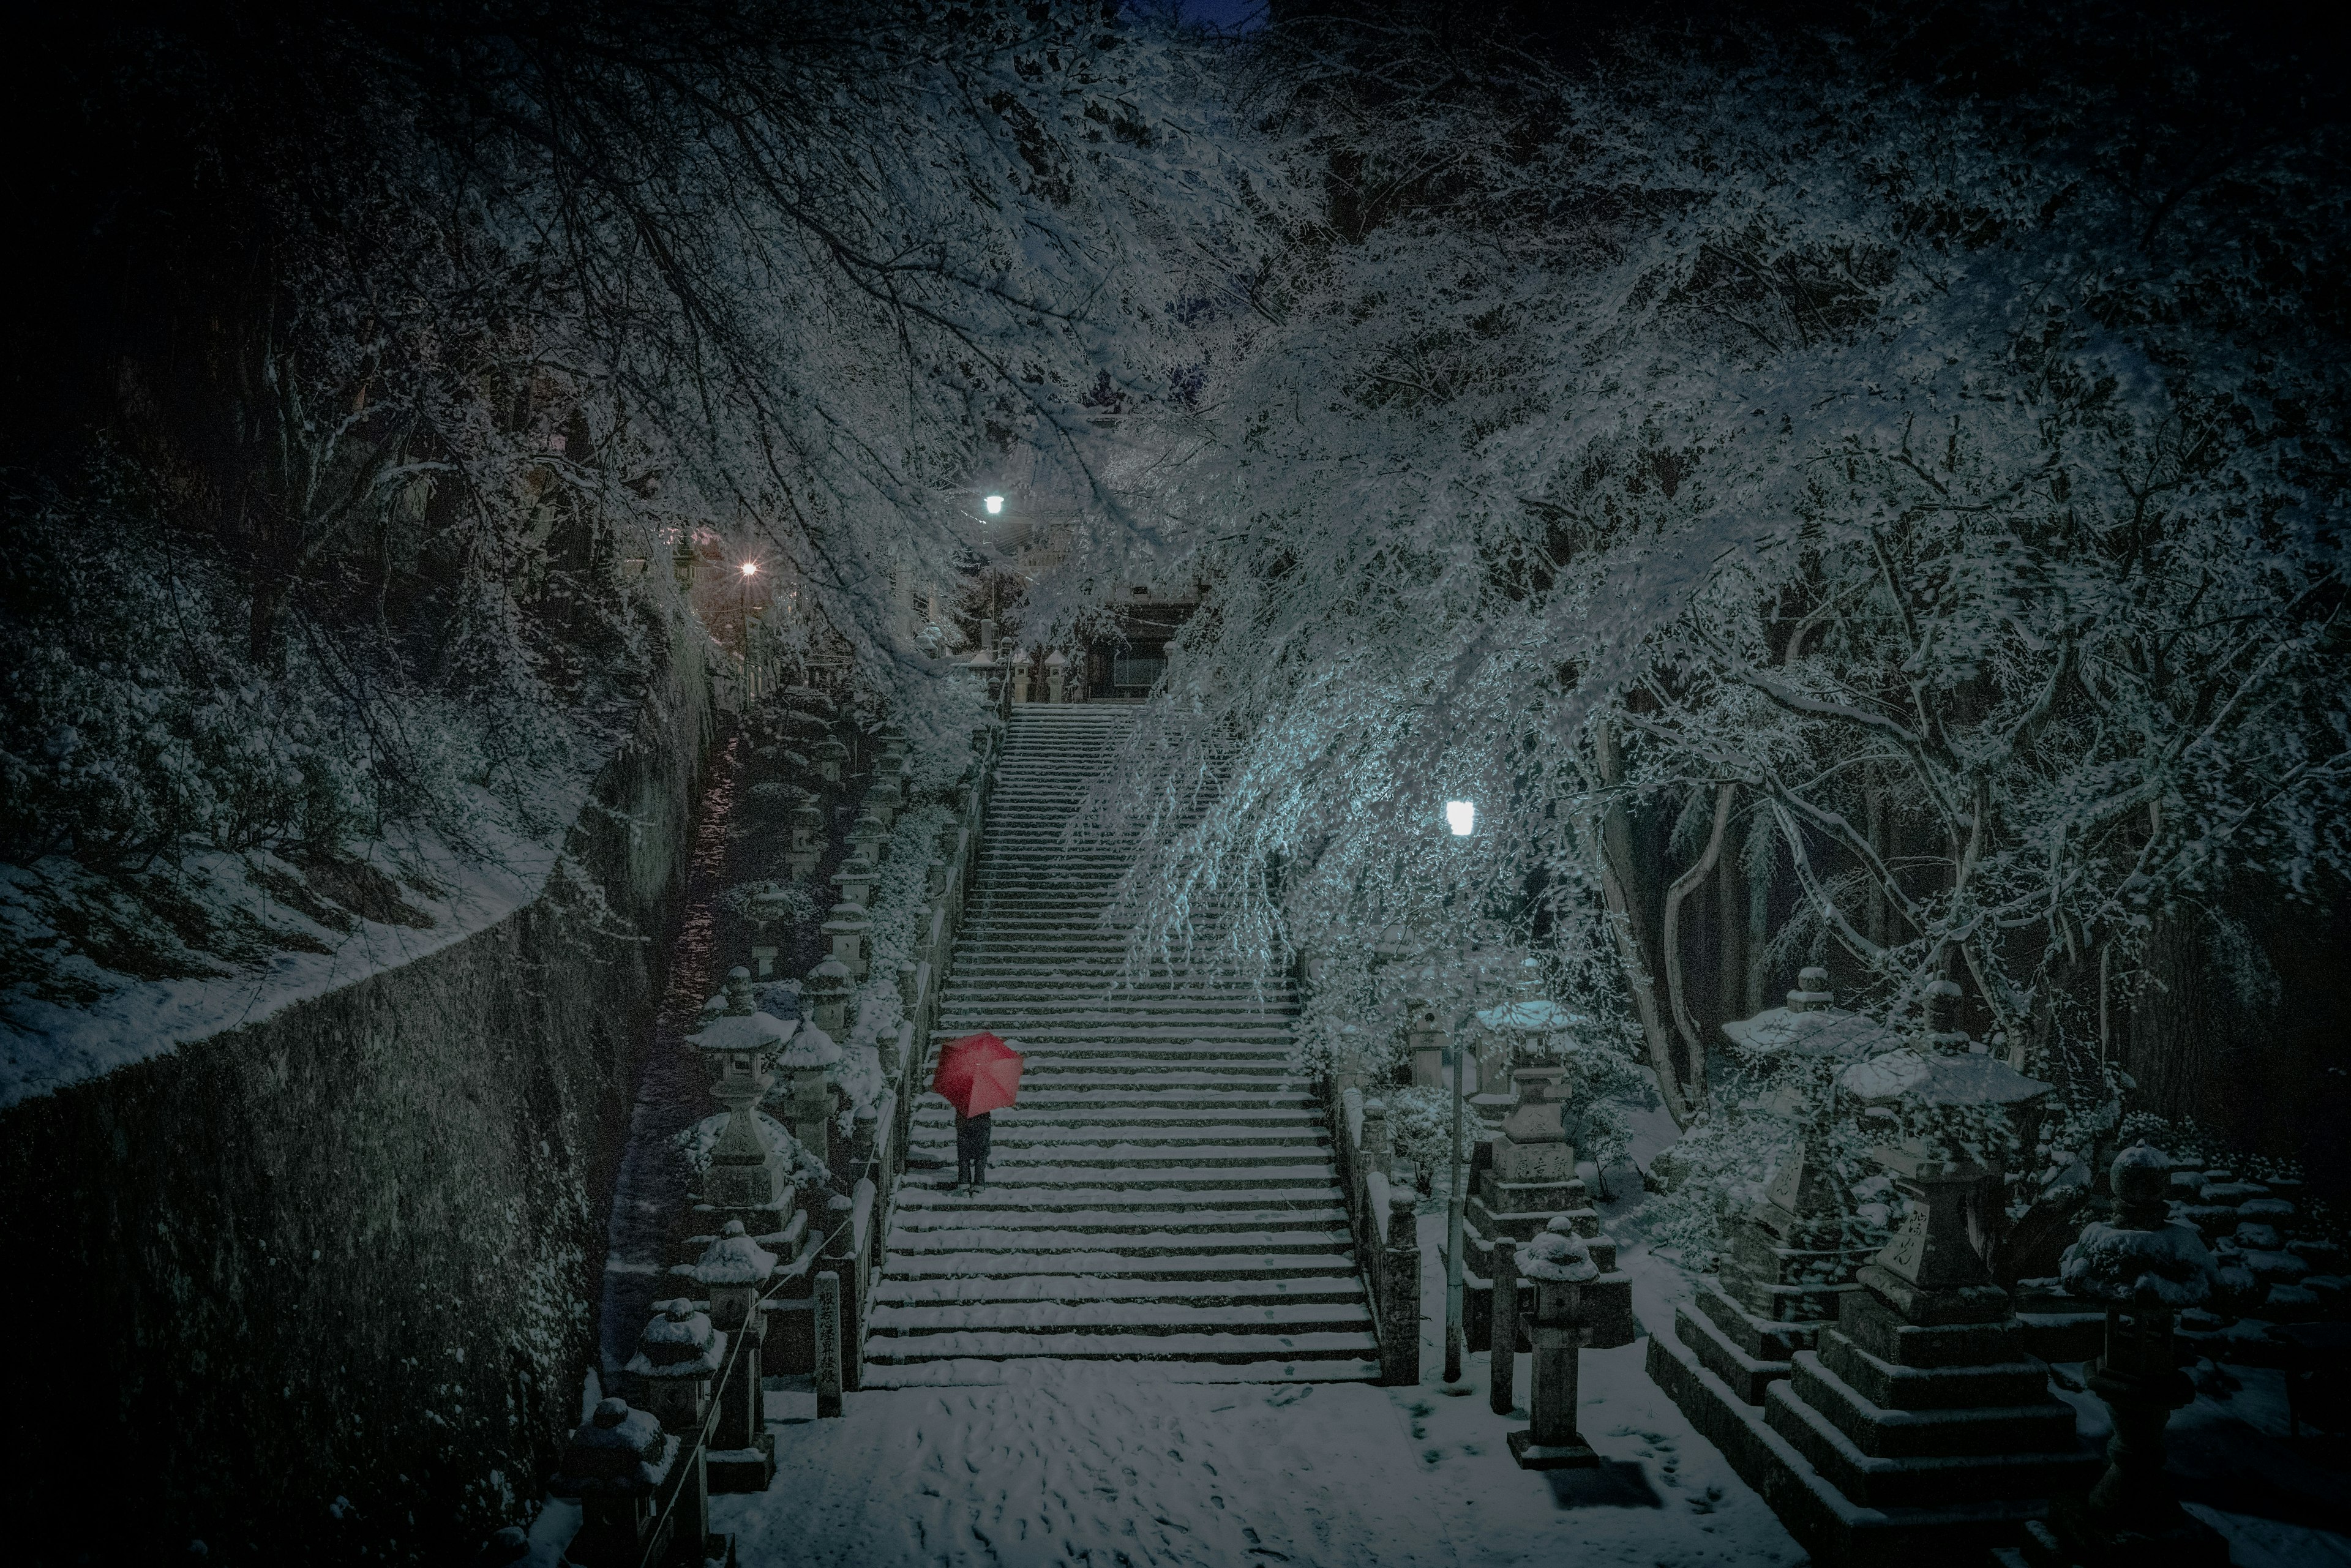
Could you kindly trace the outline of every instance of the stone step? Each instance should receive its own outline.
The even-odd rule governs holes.
[[[951,1228],[1008,1228],[1031,1223],[1046,1225],[1061,1233],[1145,1231],[1170,1234],[1207,1234],[1238,1228],[1270,1231],[1311,1229],[1325,1235],[1346,1228],[1347,1215],[1316,1204],[1293,1208],[1176,1207],[1006,1207],[996,1201],[993,1193],[952,1195],[948,1203],[909,1207],[902,1203],[893,1214],[893,1227],[912,1231]]]
[[[903,1308],[957,1302],[987,1303],[1023,1301],[1078,1302],[1101,1301],[1180,1302],[1199,1306],[1244,1306],[1257,1301],[1364,1301],[1362,1281],[1349,1275],[1316,1279],[1192,1280],[1138,1281],[1071,1274],[1043,1274],[1004,1278],[885,1281],[877,1283],[872,1300]]]
[[[1029,1260],[1022,1271],[1038,1271],[1057,1254],[1092,1254],[1102,1250],[1107,1237],[1099,1231],[1041,1228],[1023,1223],[998,1228],[904,1228],[893,1225],[888,1239],[891,1252],[906,1256],[999,1254]],[[1114,1237],[1119,1255],[1129,1258],[1226,1258],[1242,1255],[1254,1259],[1290,1255],[1324,1256],[1346,1247],[1350,1239],[1343,1228],[1324,1232],[1233,1229],[1211,1232],[1176,1231],[1132,1231]],[[1065,1264],[1050,1271],[1071,1271]]]
[[[1236,1364],[1288,1359],[1332,1359],[1361,1364],[1376,1356],[1377,1345],[1368,1332],[1303,1332],[1297,1333],[1172,1333],[1162,1335],[1131,1333],[1045,1334],[985,1330],[925,1335],[911,1339],[884,1335],[868,1339],[868,1357],[877,1362],[956,1357],[998,1358],[1029,1357],[1094,1360],[1176,1359]]]
[[[1188,1212],[1264,1209],[1270,1196],[1251,1190],[1198,1191],[1155,1187],[1027,1186],[1013,1183],[989,1182],[983,1197],[974,1197],[942,1183],[933,1186],[910,1177],[898,1202],[898,1214],[936,1207],[983,1205],[988,1210],[1030,1212],[1049,1215],[1072,1211],[1128,1212],[1177,1209]],[[1284,1188],[1278,1198],[1290,1210],[1332,1214],[1335,1224],[1344,1217],[1343,1196],[1337,1186]]]
[[[1241,1331],[1266,1332],[1340,1332],[1365,1330],[1370,1324],[1369,1312],[1360,1298],[1353,1301],[1284,1301],[1215,1304],[1144,1301],[961,1302],[944,1305],[876,1305],[868,1320],[872,1333],[912,1338],[971,1330],[1011,1330],[1037,1333],[1058,1332],[1085,1334],[1134,1333],[1158,1335]]]
[[[1380,1371],[1376,1362],[1345,1360],[1269,1361],[1218,1364],[1215,1363],[1161,1359],[1129,1363],[1121,1371],[1128,1380],[1221,1385],[1284,1383],[1314,1383],[1375,1380]],[[1009,1375],[1008,1369],[1027,1358],[982,1359],[959,1357],[871,1366],[865,1371],[863,1387],[894,1389],[983,1386],[1003,1384]]]

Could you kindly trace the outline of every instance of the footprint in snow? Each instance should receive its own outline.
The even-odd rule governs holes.
[[[1299,1402],[1311,1395],[1312,1391],[1312,1385],[1294,1384],[1280,1388],[1267,1397],[1267,1404],[1275,1406],[1283,1406]]]

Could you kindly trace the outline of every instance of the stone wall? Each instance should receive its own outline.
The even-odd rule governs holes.
[[[6,1491],[12,1562],[196,1562],[221,1563],[465,1559],[489,1527],[516,1520],[579,1407],[609,1204],[693,819],[712,714],[698,649],[689,644],[643,707],[632,742],[608,765],[569,849],[603,883],[611,911],[590,915],[559,880],[536,903],[443,951],[243,1028],[0,1113],[0,1252],[9,1266]]]

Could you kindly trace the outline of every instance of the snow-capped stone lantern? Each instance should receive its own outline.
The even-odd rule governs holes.
[[[2208,1301],[2215,1288],[2218,1268],[2195,1227],[2168,1219],[2169,1157],[2140,1142],[2121,1152],[2110,1169],[2114,1218],[2087,1224],[2061,1262],[2061,1278],[2071,1295],[2105,1304],[2105,1350],[2086,1381],[2111,1413],[2114,1435],[2107,1448],[2109,1465],[2085,1499],[2058,1499],[2045,1521],[2028,1524],[2022,1555],[2037,1568],[2124,1561],[2154,1563],[2165,1568],[2223,1568],[2231,1561],[2225,1538],[2181,1508],[2165,1477],[2164,1430],[2171,1412],[2193,1399],[2194,1388],[2179,1368],[2173,1333],[2177,1312]]]
[[[829,737],[815,747],[812,753],[820,778],[827,783],[840,783],[844,774],[850,756],[848,746],[836,737]]]
[[[711,1322],[732,1337],[737,1352],[717,1392],[720,1412],[712,1434],[708,1481],[719,1492],[763,1492],[773,1478],[773,1437],[765,1428],[761,1378],[766,1324],[758,1304],[780,1261],[749,1235],[740,1221],[730,1220],[705,1249],[696,1263],[674,1265],[671,1276],[692,1283],[707,1297]]]
[[[771,1082],[769,1058],[793,1038],[796,1025],[753,1008],[749,970],[739,966],[727,976],[726,1010],[686,1040],[702,1053],[714,1093],[729,1113],[703,1179],[704,1202],[743,1219],[760,1235],[781,1229],[793,1212],[794,1196],[783,1154],[773,1145],[756,1111]]]
[[[889,837],[885,825],[869,810],[858,814],[848,837],[849,852],[852,856],[863,859],[877,865],[888,858]]]
[[[794,881],[805,881],[811,877],[822,855],[826,813],[813,800],[803,801],[792,813],[790,824],[790,849],[787,859]]]
[[[864,813],[872,816],[886,832],[893,821],[902,799],[900,787],[893,778],[887,780],[878,778],[866,789],[862,798]]]
[[[1821,1323],[1830,1322],[1871,1249],[1846,1246],[1844,1231],[1847,1197],[1834,1179],[1828,1139],[1831,1124],[1825,1111],[1839,1071],[1856,1061],[1900,1048],[1899,1033],[1860,1014],[1835,1009],[1825,968],[1807,967],[1783,1006],[1722,1025],[1724,1032],[1750,1060],[1775,1063],[1779,1084],[1763,1108],[1798,1124],[1798,1140],[1771,1177],[1762,1200],[1733,1229],[1720,1288],[1701,1288],[1695,1308],[1677,1311],[1677,1337],[1748,1405],[1760,1405],[1769,1383],[1789,1375],[1794,1351],[1815,1349]]]
[[[1048,654],[1044,662],[1046,674],[1047,701],[1053,704],[1063,703],[1068,659],[1064,653],[1057,649]]]
[[[862,904],[845,902],[834,904],[820,929],[829,945],[831,956],[843,965],[853,980],[862,981],[870,972],[867,945],[872,925]]]
[[[1582,1292],[1603,1273],[1573,1222],[1560,1216],[1526,1244],[1514,1249],[1517,1274],[1535,1287],[1534,1313],[1528,1325],[1533,1354],[1530,1428],[1508,1434],[1509,1448],[1522,1469],[1545,1469],[1596,1466],[1600,1458],[1577,1431],[1580,1352],[1588,1335]]]
[[[690,1299],[681,1297],[655,1304],[657,1313],[643,1330],[637,1351],[624,1367],[637,1407],[653,1415],[665,1431],[692,1438],[697,1435],[709,1407],[713,1386],[726,1358],[727,1337]]]
[[[789,1048],[777,1058],[777,1069],[788,1083],[789,1124],[804,1149],[819,1161],[829,1162],[833,1104],[832,1074],[845,1054],[838,1040],[846,1030],[846,1010],[852,986],[848,969],[836,958],[827,958],[811,969],[802,985],[802,1002],[808,1015]]]
[[[830,879],[839,891],[839,902],[870,908],[872,890],[879,879],[879,873],[872,862],[852,856]]]
[[[1708,1394],[1701,1365],[1654,1339],[1648,1365],[1694,1418],[1713,1428],[1735,1422],[1750,1431],[1763,1495],[1821,1496],[1824,1505],[1802,1516],[1825,1541],[1813,1551],[1841,1560],[1862,1552],[1854,1521],[1875,1512],[1866,1551],[1887,1561],[1907,1553],[1952,1561],[2013,1542],[2019,1521],[2041,1513],[2047,1499],[2088,1483],[2098,1463],[2076,1440],[2074,1409],[2049,1394],[2046,1365],[2027,1353],[2009,1294],[1991,1281],[1970,1238],[1964,1202],[1994,1171],[1934,1127],[1950,1114],[2032,1104],[2051,1090],[1974,1047],[1956,1027],[1958,988],[1940,982],[1930,988],[1928,1039],[1840,1068],[1837,1088],[1891,1117],[1907,1113],[1927,1127],[1876,1153],[1912,1196],[1909,1214],[1889,1245],[1855,1271],[1855,1288],[1836,1296],[1837,1321],[1818,1330],[1818,1350],[1793,1349],[1789,1378],[1771,1385],[1761,1408]]]
[[[1906,1107],[1933,1114],[1996,1107],[2014,1117],[2023,1115],[2054,1092],[2053,1085],[2027,1077],[1979,1045],[1957,1027],[1960,990],[1945,979],[1927,988],[1927,1037],[1923,1044],[1886,1052],[1843,1068],[1835,1082],[1865,1110],[1894,1113]],[[2007,1297],[1996,1288],[1970,1233],[1965,1201],[1977,1186],[1999,1174],[1996,1167],[1971,1157],[1955,1145],[1938,1147],[1914,1136],[1873,1152],[1912,1198],[1909,1216],[1889,1243],[1864,1270],[1881,1274],[1885,1289],[1901,1293],[1989,1291],[2004,1308]]]
[[[1515,1001],[1477,1015],[1490,1034],[1509,1040],[1516,1065],[1510,1069],[1513,1092],[1490,1098],[1499,1103],[1499,1122],[1474,1161],[1464,1214],[1465,1305],[1465,1328],[1472,1343],[1492,1343],[1496,1324],[1515,1324],[1517,1303],[1499,1304],[1494,1295],[1501,1253],[1566,1226],[1599,1270],[1579,1296],[1589,1343],[1601,1348],[1630,1343],[1638,1333],[1632,1310],[1630,1277],[1616,1269],[1616,1243],[1604,1233],[1576,1168],[1577,1152],[1566,1124],[1570,1066],[1548,1048],[1548,1040],[1577,1020],[1547,998]]]
[[[656,1515],[653,1496],[677,1458],[681,1445],[649,1411],[632,1410],[622,1398],[607,1397],[572,1435],[549,1488],[553,1496],[579,1499],[584,1520],[566,1555],[580,1564],[632,1563],[665,1557],[675,1517]]]
[[[903,727],[893,722],[883,726],[877,733],[876,737],[882,747],[883,760],[893,764],[902,764],[909,754],[910,741]]]
[[[1479,1011],[1475,1016],[1482,1030],[1478,1055],[1478,1092],[1468,1102],[1489,1129],[1499,1129],[1519,1098],[1524,1074],[1537,1074],[1553,1085],[1567,1071],[1547,1043],[1576,1023],[1575,1014],[1538,994]]]

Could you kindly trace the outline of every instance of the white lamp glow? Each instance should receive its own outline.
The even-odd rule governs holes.
[[[742,563],[740,569],[742,575],[747,578],[757,574],[758,568],[755,562],[747,561]]]
[[[1474,832],[1476,821],[1476,809],[1473,802],[1466,800],[1448,800],[1445,806],[1445,818],[1453,835],[1460,837],[1469,836]]]
[[[1000,515],[1004,507],[1004,497],[1000,495],[988,495],[984,499],[984,507],[988,515],[993,516]]]

